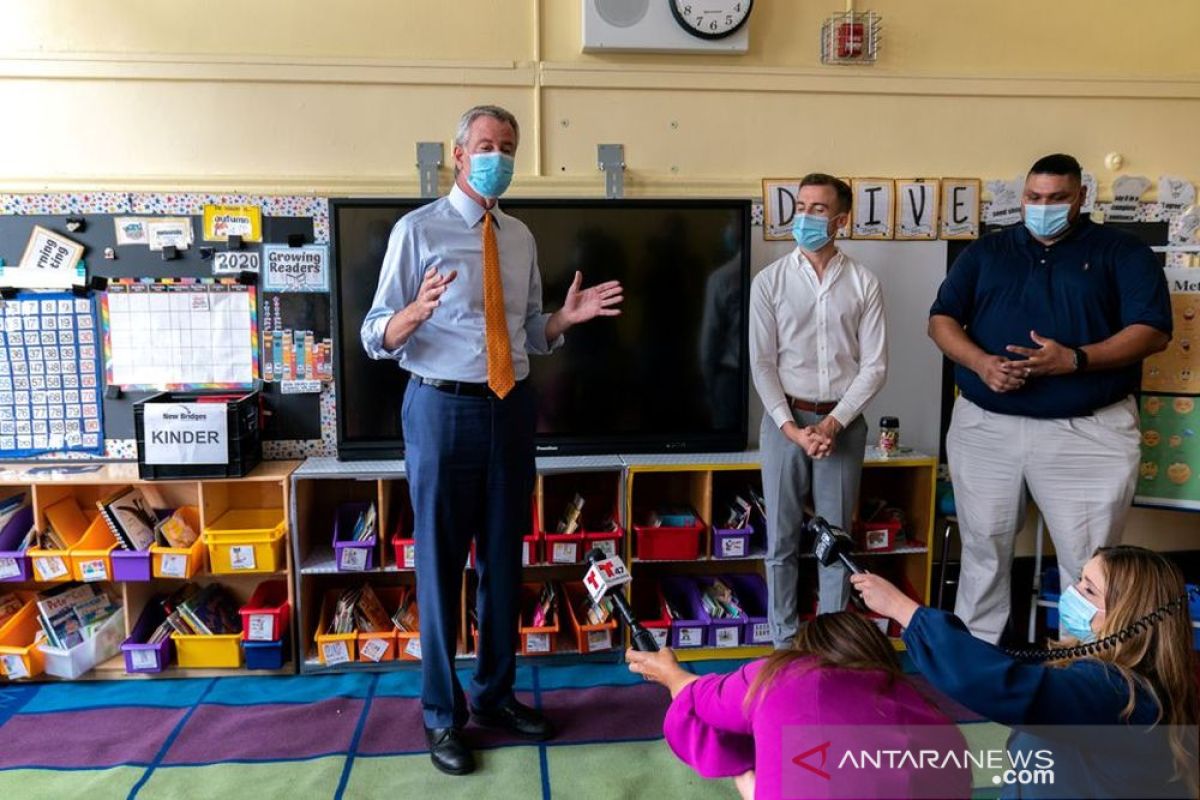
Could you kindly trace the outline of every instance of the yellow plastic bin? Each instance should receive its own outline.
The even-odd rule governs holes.
[[[178,548],[154,544],[150,549],[152,560],[152,573],[155,578],[175,578],[186,579],[192,577],[205,568],[205,544],[203,536],[199,535],[190,547]],[[177,510],[191,528],[199,534],[201,530],[198,509],[193,506],[182,506]]]
[[[38,610],[32,593],[19,592],[18,596],[25,602],[22,608],[0,628],[0,672],[10,680],[16,680],[35,677],[44,671],[44,655],[37,646],[45,640],[38,619]]]
[[[34,547],[28,549],[27,554],[31,561],[34,579],[41,582],[65,582],[73,579],[71,553],[90,529],[95,520],[99,518],[98,511],[81,509],[75,496],[68,496],[46,507],[44,514],[48,523],[53,524],[66,541],[67,548],[61,549],[45,549]]]
[[[185,635],[175,632],[170,635],[175,644],[177,664],[180,668],[239,668],[242,664],[241,633],[209,635]]]
[[[355,661],[358,631],[353,631],[343,634],[335,634],[327,633],[329,623],[332,619],[335,605],[340,592],[335,589],[326,594],[314,638],[320,663],[326,665],[333,665]]]
[[[244,573],[274,573],[283,567],[286,526],[282,509],[233,509],[226,512],[204,529],[203,538],[209,553],[210,571],[215,574]]]
[[[104,518],[99,515],[92,520],[81,539],[69,552],[73,580],[86,582],[109,581],[113,579],[111,553],[118,545],[115,537]]]

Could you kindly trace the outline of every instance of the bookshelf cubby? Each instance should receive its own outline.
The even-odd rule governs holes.
[[[193,506],[198,509],[202,533],[229,511],[265,511],[283,516],[285,535],[279,559],[269,571],[261,561],[256,568],[220,574],[211,572],[207,545],[199,550],[200,570],[186,579],[202,585],[215,582],[224,585],[240,605],[247,602],[260,582],[274,578],[286,579],[290,601],[294,607],[292,549],[287,543],[290,528],[289,475],[301,463],[296,461],[266,461],[242,478],[141,481],[136,463],[28,463],[0,462],[0,499],[24,492],[33,507],[35,525],[41,530],[46,524],[45,508],[70,496],[89,514],[96,509],[95,502],[124,486],[146,487],[150,493],[160,495],[166,507]],[[126,673],[124,659],[120,653],[79,677],[83,680],[106,679],[143,679],[155,677],[203,677],[238,674],[290,674],[295,672],[295,635],[291,635],[285,648],[285,664],[281,669],[248,671],[243,668],[181,668],[173,666],[157,674]],[[168,594],[183,584],[185,578],[155,577],[142,581],[101,581],[101,585],[123,606],[123,639],[130,634],[146,605],[158,594]],[[31,580],[0,583],[0,591],[39,592],[54,584]],[[57,680],[41,674],[31,680]]]

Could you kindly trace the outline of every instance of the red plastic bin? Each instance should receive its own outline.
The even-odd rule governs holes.
[[[702,534],[706,526],[701,520],[694,525],[682,527],[653,527],[641,525],[633,525],[636,546],[635,555],[638,560],[697,560],[700,555]]]
[[[242,621],[242,640],[247,641],[280,641],[288,629],[290,614],[287,585],[285,580],[269,580],[259,584],[248,602],[240,610]]]

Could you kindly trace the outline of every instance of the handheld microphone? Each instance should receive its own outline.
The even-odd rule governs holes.
[[[595,548],[588,553],[586,557],[590,566],[585,576],[584,584],[594,602],[598,602],[607,595],[612,601],[621,619],[630,629],[632,636],[632,645],[635,650],[646,652],[657,652],[659,648],[652,634],[638,622],[622,592],[612,590],[630,582],[632,578],[621,559],[616,556],[607,556],[602,550]]]
[[[805,530],[814,536],[813,552],[821,566],[831,566],[839,560],[852,574],[861,574],[865,572],[850,556],[854,548],[853,539],[843,530],[835,526],[831,526],[825,519],[819,516],[814,516],[805,523]],[[855,606],[861,610],[865,610],[866,606],[859,594],[853,593],[852,599]]]

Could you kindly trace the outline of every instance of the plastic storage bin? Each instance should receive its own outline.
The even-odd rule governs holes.
[[[395,564],[399,569],[406,570],[415,570],[415,539],[410,538],[406,538],[397,533],[393,535],[391,540],[394,553]]]
[[[175,644],[178,664],[179,668],[239,668],[242,664],[241,633],[208,635],[188,635],[173,633],[171,637]]]
[[[171,578],[186,579],[192,577],[205,568],[205,542],[201,530],[199,512],[196,506],[181,506],[177,511],[198,535],[192,546],[179,548],[162,545],[152,545],[150,549],[153,576],[157,578]]]
[[[766,583],[762,576],[752,573],[726,575],[725,579],[735,591],[746,615],[742,640],[745,645],[768,645],[773,643],[768,618],[768,596]]]
[[[544,536],[545,562],[551,564],[575,564],[581,562],[586,552],[586,538],[583,533],[563,534],[546,532]]]
[[[32,593],[18,591],[18,595],[25,603],[22,608],[0,628],[0,673],[13,680],[35,677],[43,672],[44,657],[38,646],[44,639],[38,620],[38,610]]]
[[[282,509],[230,509],[204,529],[203,538],[209,553],[210,569],[213,574],[274,572],[282,568],[284,561],[283,547],[285,542],[286,526]]]
[[[250,670],[276,670],[281,669],[286,661],[286,640],[277,640],[275,641],[243,641],[242,645],[246,668]]]
[[[619,644],[616,633],[617,623],[615,616],[600,624],[590,624],[578,617],[578,610],[587,594],[581,581],[562,584],[567,605],[565,617],[576,644],[578,652],[584,654],[610,650]]]
[[[724,618],[714,618],[705,610],[701,600],[698,610],[700,618],[706,621],[707,627],[706,642],[709,647],[722,648],[740,647],[743,643],[743,637],[746,621],[744,617]],[[694,579],[697,590],[698,599],[707,587],[713,583],[715,577],[698,577]],[[724,580],[727,576],[719,576]]]
[[[735,529],[713,528],[712,555],[714,559],[736,559],[748,557],[751,552],[751,540],[754,534],[754,529],[750,527]]]
[[[51,647],[45,643],[38,645],[44,656],[44,672],[53,676],[68,679],[75,679],[90,671],[98,665],[114,657],[120,652],[124,628],[124,612],[119,610],[103,622],[92,637],[68,649],[59,649]]]
[[[633,525],[636,547],[636,559],[641,560],[697,560],[700,555],[702,534],[706,526],[704,522],[697,517],[697,522],[689,526],[669,526],[653,527],[641,525]]]
[[[708,616],[702,611],[699,591],[695,582],[688,578],[680,576],[665,576],[660,583],[664,600],[668,601],[680,615],[670,620],[670,646],[675,649],[703,647],[708,640],[709,622]]]
[[[318,658],[321,664],[329,666],[354,661],[356,656],[357,632],[353,631],[342,634],[327,633],[329,623],[333,616],[333,612],[339,592],[331,589],[325,596],[314,637]]]
[[[141,582],[148,581],[153,577],[152,564],[152,556],[150,550],[138,551],[125,550],[118,547],[111,551],[110,558],[112,566],[113,580],[120,582]]]
[[[290,613],[287,584],[285,580],[272,580],[259,583],[248,602],[240,608],[242,623],[242,638],[246,641],[279,641],[288,629]]]
[[[174,642],[170,637],[158,643],[149,643],[147,640],[165,619],[165,613],[160,605],[161,595],[151,599],[143,610],[129,636],[121,644],[125,665],[125,672],[132,674],[145,673],[149,674],[160,673],[169,667],[175,655]]]
[[[168,391],[149,396],[133,405],[138,457],[139,476],[146,480],[221,477],[241,477],[250,472],[261,460],[260,395],[256,390],[233,399],[219,401],[227,408],[228,462],[216,464],[145,464],[145,440],[144,425],[145,405],[153,403],[195,403],[226,396],[227,392],[172,392]]]
[[[375,552],[378,542],[378,534],[374,533],[366,540],[359,542],[351,539],[358,517],[373,505],[368,502],[353,502],[340,504],[335,513],[332,541],[336,566],[339,571],[368,571],[374,568]]]
[[[68,513],[81,515],[86,521],[82,530],[72,531],[62,530],[61,534],[66,540],[67,547],[63,549],[30,548],[27,553],[31,560],[34,579],[43,582],[64,582],[72,580],[71,554],[99,514],[93,509],[81,509],[73,496],[68,496],[47,507],[46,513],[49,517],[49,509],[63,504],[62,510],[58,512],[64,516]]]
[[[70,551],[70,558],[73,580],[84,582],[93,582],[113,580],[111,552],[118,547],[115,537],[104,518],[98,515],[90,523],[84,535]]]
[[[31,505],[27,505],[17,511],[0,530],[0,582],[24,582],[30,580],[32,567],[27,551],[17,549],[33,524],[33,509]]]

